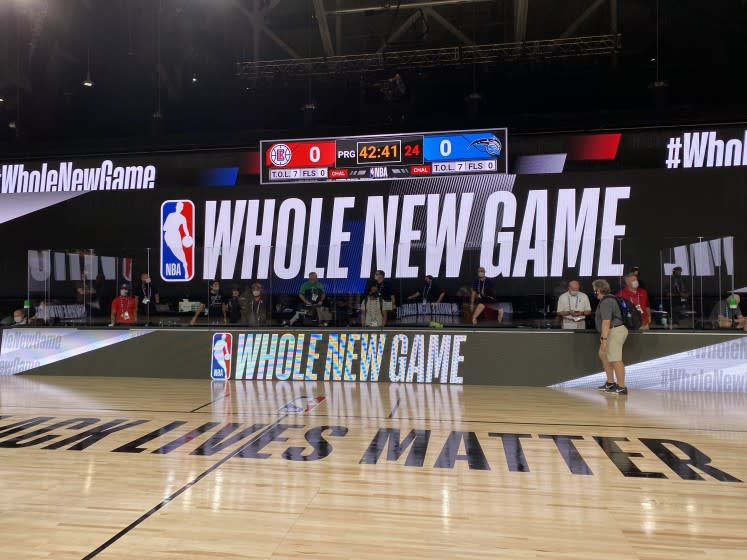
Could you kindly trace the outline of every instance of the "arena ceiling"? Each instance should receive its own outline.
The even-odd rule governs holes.
[[[82,138],[190,137],[197,143],[238,141],[274,130],[361,131],[458,127],[480,122],[526,130],[618,126],[694,120],[744,120],[747,2],[736,0],[707,3],[693,0],[102,0],[7,0],[0,5],[0,137],[7,144],[77,142]],[[397,73],[403,81],[393,86]]]

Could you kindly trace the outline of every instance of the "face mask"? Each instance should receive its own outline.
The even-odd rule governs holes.
[[[633,289],[637,289],[639,286],[639,282],[637,281],[632,281],[631,284],[631,286]]]
[[[479,272],[478,275],[480,278],[484,278],[485,276],[485,272]]]
[[[575,290],[570,290],[569,292],[571,296],[575,296],[578,295],[579,292]]]
[[[151,279],[149,278],[148,278],[143,281],[147,284],[151,283]]]
[[[120,295],[123,296],[127,296],[128,292],[127,290],[123,289],[121,290],[120,291]]]
[[[23,321],[23,317],[21,316],[14,316],[14,322],[17,323],[21,323]]]
[[[257,297],[260,296],[261,292],[262,291],[257,290],[253,290],[255,291],[252,291],[253,296]]]

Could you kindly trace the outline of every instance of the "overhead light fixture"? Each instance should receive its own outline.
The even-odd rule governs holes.
[[[94,83],[91,78],[90,63],[90,43],[87,49],[87,71],[86,78],[83,80],[82,85],[89,88],[93,87]]]
[[[16,122],[14,121],[12,121],[8,123],[8,128],[11,129],[16,129]]]
[[[0,96],[0,104],[4,103],[5,101],[4,97]]]
[[[193,82],[191,83],[197,83],[198,80],[197,75],[196,73],[193,73],[191,81]]]

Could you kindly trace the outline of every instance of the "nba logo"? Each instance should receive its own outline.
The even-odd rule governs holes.
[[[221,332],[217,332],[212,335],[211,356],[211,379],[216,380],[228,380],[231,376],[232,337],[232,333]]]
[[[160,271],[162,280],[171,282],[190,281],[194,276],[194,236],[195,214],[194,202],[188,200],[167,200],[161,206],[161,216],[160,220],[161,228],[160,236],[161,240],[161,256]]]

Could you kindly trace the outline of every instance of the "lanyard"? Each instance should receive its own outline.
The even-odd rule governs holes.
[[[128,296],[119,296],[119,300],[120,316],[123,316],[129,306]]]
[[[639,306],[640,306],[640,292],[636,291],[636,292],[632,294],[635,296],[635,300],[633,297],[630,298],[633,303]]]
[[[251,312],[256,315],[258,314],[263,302],[262,300],[257,301],[257,306],[255,310],[254,306],[255,300],[250,301],[251,308]]]
[[[427,300],[427,298],[431,288],[431,285],[427,285],[424,287],[423,300]]]

